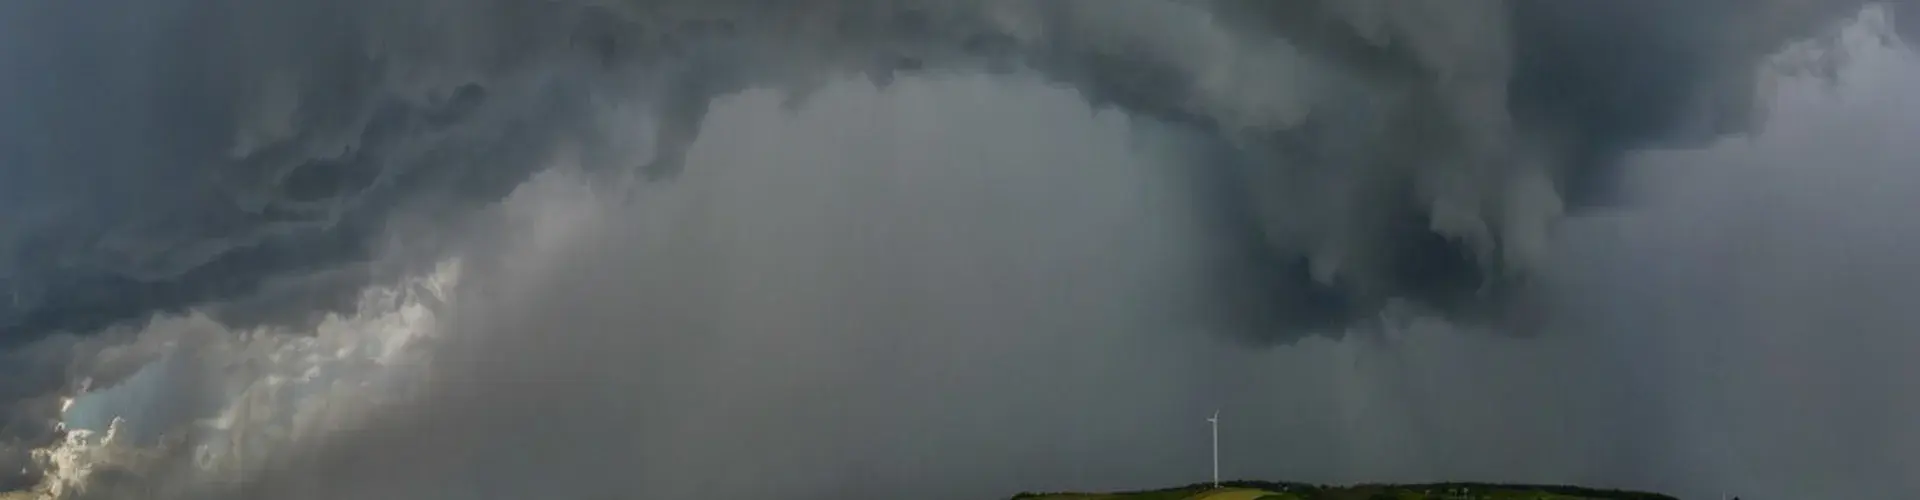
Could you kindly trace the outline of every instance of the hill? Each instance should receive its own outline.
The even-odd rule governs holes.
[[[1652,493],[1593,489],[1567,486],[1463,483],[1333,486],[1255,481],[1222,482],[1217,489],[1206,483],[1158,490],[1112,493],[1022,493],[1014,496],[1012,500],[1678,500],[1673,497]]]

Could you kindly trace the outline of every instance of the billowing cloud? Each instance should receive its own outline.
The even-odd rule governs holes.
[[[748,354],[799,313],[795,345],[888,345],[944,371],[881,371],[934,386],[963,369],[939,363],[1002,358],[1044,368],[1044,344],[1077,337],[967,337],[968,332],[1122,331],[1108,340],[1175,349],[1195,337],[1137,331],[1139,323],[1273,342],[1401,327],[1375,323],[1402,310],[1505,332],[1567,320],[1536,320],[1553,268],[1554,229],[1564,215],[1615,195],[1621,158],[1646,147],[1697,146],[1759,126],[1765,60],[1796,41],[1829,37],[1863,2],[1783,0],[1743,4],[1647,2],[956,2],[928,1],[754,2],[347,2],[180,0],[103,5],[21,4],[0,7],[0,74],[25,75],[5,88],[0,157],[0,344],[14,346],[0,393],[9,403],[0,466],[32,468],[27,450],[57,443],[60,399],[86,389],[132,384],[168,360],[185,359],[176,390],[219,408],[268,376],[199,373],[228,359],[204,352],[275,352],[342,317],[368,313],[363,291],[431,274],[448,255],[469,254],[495,296],[451,330],[473,338],[432,374],[439,397],[314,453],[294,453],[250,483],[277,492],[329,493],[286,485],[342,466],[344,476],[405,489],[439,484],[379,475],[354,439],[420,439],[422,451],[551,419],[581,429],[557,442],[577,446],[627,417],[662,420],[642,437],[694,424],[624,404],[576,415],[568,386],[513,387],[517,380],[668,379]],[[914,99],[849,99],[849,76],[926,95],[972,92],[981,101],[1023,98],[926,83],[974,76],[1059,86],[1067,97],[1121,112],[1149,137],[1165,171],[1124,171],[1125,158],[1058,156],[1075,177],[1036,166],[999,180],[884,170],[839,176],[825,159],[810,169],[764,170],[785,155],[751,148],[816,148],[716,126],[774,120],[772,113],[722,120],[723,102],[758,111],[781,99],[788,108],[914,104]],[[581,262],[538,271],[516,267],[522,245],[486,241],[495,205],[554,164],[602,189],[542,196],[585,199],[597,236],[564,236]],[[1013,209],[1048,196],[1018,190],[1125,181],[1162,187],[1160,211],[1112,221],[1089,213],[1129,209],[1092,203],[1053,222],[1153,229],[1181,243],[1102,245],[1075,237],[1134,237],[1126,231],[1053,232],[981,225],[1036,216]],[[920,469],[831,463],[791,484],[816,488],[865,467],[906,476],[939,468],[996,467],[1013,449],[963,451]],[[909,403],[931,388],[869,388],[834,377],[840,349],[820,347],[791,392],[868,389]],[[798,290],[760,290],[725,277],[746,268],[839,282],[816,303],[790,304]],[[997,243],[953,246],[984,255],[971,262],[941,247],[941,235],[1030,239],[1055,268],[1025,269]],[[778,213],[874,222],[900,241],[810,219],[779,220],[749,203],[674,201],[718,192],[793,203]],[[876,139],[818,138],[819,143],[873,151],[842,164],[938,163],[941,156]],[[909,194],[916,203],[837,192],[890,177],[997,188]],[[502,443],[470,443],[474,463],[415,456],[430,478],[523,466],[486,454]],[[644,373],[594,371],[626,354],[712,350]],[[768,404],[767,416],[822,419],[879,399]],[[537,475],[614,489],[634,484],[590,481],[597,463],[555,460]],[[926,335],[1002,344],[867,344],[896,329],[929,329]],[[764,467],[853,452],[830,442],[802,442]],[[972,199],[1004,200],[992,217],[915,210]],[[776,386],[715,374],[714,394],[783,394]],[[855,324],[834,310],[872,311],[884,302],[899,310],[893,327]],[[509,400],[518,410],[435,431],[449,407],[490,413]],[[689,397],[673,390],[597,382],[579,391]],[[697,218],[710,234],[646,233],[678,225],[625,218]],[[1100,299],[1027,311],[1013,302],[1078,293]],[[1427,475],[1414,459],[1398,469],[1350,449],[1354,467]],[[1012,412],[1031,397],[979,398],[983,412]],[[595,448],[653,453],[658,463],[689,445],[649,446]],[[1029,122],[1074,113],[1037,97]],[[850,209],[903,211],[895,215],[803,210],[844,200]],[[874,411],[909,421],[937,416],[928,407]],[[1109,366],[1088,379],[1156,383]],[[193,420],[210,410],[195,402],[156,420]],[[902,213],[947,222],[923,234]],[[951,104],[925,104],[922,112],[961,120]],[[1019,380],[985,379],[952,390],[1019,385]],[[1558,477],[1574,463],[1543,463],[1535,476]],[[554,367],[575,355],[595,360],[574,373]],[[1172,462],[1144,461],[1105,470],[1160,470]],[[1005,292],[999,279],[1025,283],[1033,296]],[[1114,258],[1071,265],[1071,250]],[[840,273],[815,277],[789,268],[811,264]],[[843,263],[826,257],[840,251],[878,253]],[[1023,127],[976,116],[980,129]],[[581,331],[543,333],[584,316]],[[678,491],[666,467],[656,492]],[[1167,386],[1153,403],[1184,399]],[[882,279],[880,269],[923,279]],[[1060,122],[1041,137],[1082,125]],[[505,386],[498,398],[470,391]],[[136,418],[128,426],[174,427]],[[1129,350],[1112,359],[1148,360]]]
[[[1035,72],[1144,117],[1186,124],[1219,142],[1218,173],[1247,194],[1221,197],[1250,216],[1250,242],[1272,266],[1275,294],[1326,298],[1289,316],[1330,329],[1397,298],[1455,313],[1479,308],[1526,274],[1567,194],[1590,196],[1609,159],[1632,147],[1706,138],[1747,128],[1758,60],[1850,11],[1848,2],[1772,2],[1740,8],[1651,4],[1422,3],[1391,8],[1376,2],[1056,2],[592,3],[280,2],[270,4],[183,0],[173,3],[131,2],[106,19],[92,6],[10,6],[9,74],[33,75],[12,88],[17,112],[4,133],[10,163],[3,277],[9,298],[0,316],[15,344],[57,330],[82,332],[160,312],[245,297],[367,260],[393,215],[407,206],[435,214],[503,197],[561,143],[586,143],[590,165],[644,163],[649,176],[674,172],[713,98],[751,87],[800,88],[834,75],[998,70]],[[601,137],[608,99],[626,100],[650,118],[643,137]],[[341,305],[320,295],[282,292],[311,306]],[[1625,44],[1612,34],[1621,29],[1640,33]]]

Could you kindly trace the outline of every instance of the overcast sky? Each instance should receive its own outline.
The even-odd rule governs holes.
[[[1880,10],[1842,32],[1809,28],[1725,53],[1700,49],[1646,64],[1608,61],[1576,42],[1537,54],[1510,48],[1571,11],[1613,28],[1660,20],[1655,49],[1786,27],[1641,6],[1560,11],[1487,2],[1437,20],[1361,2],[1308,3],[1369,40],[1302,37],[1296,25],[1220,22],[1199,7],[1132,1],[1106,12],[1072,3],[930,8],[920,21],[834,2],[793,9],[824,20],[782,24],[725,9],[623,13],[602,26],[595,10],[483,10],[414,39],[390,33],[439,10],[427,1],[306,12],[366,33],[286,42],[260,27],[300,25],[306,3],[254,10],[206,1],[231,16],[143,22],[176,64],[158,68],[109,50],[137,39],[12,30],[4,53],[70,61],[60,76],[118,71],[144,78],[7,86],[6,159],[0,203],[31,209],[0,217],[0,281],[15,289],[4,331],[0,464],[31,469],[19,482],[56,496],[108,498],[649,498],[702,495],[796,498],[1000,498],[1022,490],[1150,488],[1206,479],[1208,413],[1221,411],[1225,476],[1321,482],[1490,480],[1651,489],[1687,497],[1874,498],[1920,493],[1920,368],[1914,367],[1920,221],[1906,214],[1920,187],[1920,62]],[[143,120],[211,109],[229,113],[175,134],[100,119],[102,102],[24,100],[86,97],[93,88],[135,102]],[[671,54],[625,38],[652,17],[718,18]],[[1815,62],[1839,68],[1826,78],[1762,56],[1828,34]],[[1690,97],[1666,97],[1630,71],[1683,66]],[[191,51],[250,37],[289,44],[217,60]],[[85,19],[51,6],[0,10],[0,21]],[[102,188],[57,173],[62,161],[95,166]],[[22,116],[63,120],[35,143]],[[1602,69],[1627,71],[1577,85],[1553,81]],[[521,45],[501,41],[513,26],[535,29]],[[242,75],[224,84],[204,72],[228,66]],[[328,87],[333,69],[368,71]],[[7,72],[45,68],[10,57]],[[1633,112],[1592,104],[1627,98]],[[52,421],[94,433],[52,433]]]

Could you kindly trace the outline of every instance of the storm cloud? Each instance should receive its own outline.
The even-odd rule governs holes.
[[[17,75],[6,139],[5,306],[0,315],[14,344],[57,331],[85,332],[167,311],[241,298],[370,259],[380,233],[405,206],[436,214],[499,199],[563,142],[587,143],[588,164],[641,165],[649,177],[673,173],[714,98],[752,87],[804,87],[834,75],[1006,71],[1033,72],[1146,118],[1185,124],[1220,143],[1212,174],[1249,193],[1221,196],[1228,212],[1247,212],[1249,241],[1271,265],[1274,294],[1326,297],[1274,332],[1329,331],[1398,298],[1453,313],[1496,302],[1509,281],[1523,278],[1561,204],[1603,195],[1606,164],[1634,147],[1699,141],[1750,128],[1755,65],[1788,42],[1829,27],[1854,6],[1843,2],[1773,2],[1756,5],[1421,3],[1390,8],[1376,2],[1024,3],[990,2],[633,3],[237,2],[183,1],[106,7],[28,4],[9,7],[8,73]],[[609,137],[595,124],[609,98],[631,101],[649,116],[650,137]],[[1626,44],[1613,33],[1636,31]]]
[[[4,365],[6,470],[59,439],[63,396],[122,385],[182,396],[177,407],[95,402],[140,414],[114,435],[159,442],[155,463],[189,464],[185,443],[263,462],[217,474],[247,497],[538,495],[658,496],[710,491],[785,497],[942,489],[955,499],[1052,486],[1079,470],[1078,485],[1145,486],[1187,479],[1179,453],[1128,458],[1128,450],[1187,447],[1174,411],[1230,403],[1269,422],[1271,452],[1229,452],[1279,473],[1333,481],[1482,475],[1698,490],[1702,484],[1660,470],[1731,476],[1730,470],[1647,461],[1695,433],[1671,422],[1704,411],[1663,388],[1683,368],[1654,361],[1641,375],[1604,376],[1697,344],[1634,342],[1736,328],[1700,319],[1710,305],[1686,305],[1672,322],[1603,326],[1648,313],[1646,285],[1703,273],[1659,290],[1732,282],[1739,273],[1697,269],[1625,283],[1589,272],[1641,254],[1616,238],[1569,244],[1595,225],[1566,220],[1635,194],[1629,168],[1647,148],[1696,148],[1761,128],[1782,50],[1799,47],[1817,69],[1843,66],[1830,49],[1863,2],[938,2],[241,2],[186,0],[88,5],[19,3],[0,8],[7,116],[0,125],[0,335],[18,361]],[[340,388],[336,400],[368,399],[400,382],[307,376],[394,359],[361,331],[382,310],[441,315],[417,400],[370,408],[337,434],[298,402]],[[108,480],[202,497],[201,472]],[[1281,374],[1213,367],[1222,357],[1264,367],[1273,355],[1301,368]],[[1749,222],[1764,227],[1833,215],[1811,205]],[[1495,388],[1541,412],[1524,421],[1492,408]],[[449,267],[462,262],[459,293],[416,283]],[[735,484],[689,474],[700,463],[763,479]],[[1649,267],[1690,261],[1691,246],[1644,257]],[[1439,453],[1478,445],[1494,458],[1438,460]],[[334,340],[371,350],[336,360],[324,354]],[[1910,25],[1901,6],[1881,11],[1893,32]],[[1803,491],[1898,491],[1886,482]],[[1682,246],[1684,229],[1663,228],[1655,241]],[[1385,443],[1334,426],[1377,426]],[[1909,448],[1889,445],[1876,464],[1895,464]],[[1357,387],[1299,381],[1358,376]],[[1779,419],[1756,430],[1830,421]],[[1833,258],[1811,248],[1782,262]],[[1081,448],[1043,445],[1066,432]],[[1348,440],[1283,443],[1314,433]],[[1541,333],[1524,342],[1487,333]],[[1719,224],[1731,215],[1684,212]],[[1865,237],[1833,227],[1838,242]]]

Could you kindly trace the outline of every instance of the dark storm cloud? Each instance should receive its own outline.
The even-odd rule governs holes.
[[[1190,286],[1228,333],[1271,343],[1340,332],[1373,318],[1395,298],[1458,320],[1504,321],[1539,271],[1550,229],[1563,209],[1607,198],[1615,159],[1635,148],[1691,144],[1751,128],[1755,65],[1780,47],[1831,26],[1861,2],[1285,2],[759,2],[281,1],[178,0],[157,2],[13,3],[0,8],[0,73],[9,77],[0,90],[0,290],[0,345],[21,346],[63,331],[85,335],[110,325],[136,325],[154,313],[203,306],[231,323],[287,323],[343,307],[356,289],[404,274],[411,264],[375,265],[396,232],[413,238],[404,252],[424,261],[441,254],[457,232],[444,224],[507,195],[562,149],[575,148],[593,175],[678,178],[715,99],[755,87],[802,88],[853,73],[886,83],[898,74],[1033,73],[1189,137],[1187,175],[1206,192],[1196,217],[1220,248],[1201,265],[1211,281]],[[21,448],[49,440],[47,395],[70,393],[93,351],[79,350],[36,362],[61,374],[7,377],[0,390],[19,410],[7,428]],[[645,125],[610,131],[601,122],[623,113],[646,116]]]
[[[113,5],[23,4],[8,7],[8,104],[4,233],[0,237],[6,342],[17,344],[57,330],[84,332],[149,314],[248,296],[273,282],[364,261],[394,211],[411,205],[438,212],[497,199],[535,168],[560,137],[585,137],[596,80],[652,94],[659,123],[646,174],[671,175],[712,98],[750,86],[783,84],[841,70],[871,73],[1026,67],[1141,115],[1191,125],[1221,140],[1224,183],[1255,186],[1222,210],[1257,214],[1246,224],[1252,260],[1270,262],[1268,302],[1281,311],[1305,297],[1324,297],[1267,327],[1281,336],[1336,329],[1399,297],[1457,315],[1496,314],[1510,286],[1527,273],[1530,250],[1562,194],[1578,201],[1600,192],[1610,158],[1633,147],[1710,137],[1748,127],[1752,67],[1761,56],[1847,12],[1852,2],[1670,3],[1664,2],[1415,4],[1388,8],[1369,2],[1047,3],[856,2],[755,4],[749,2],[633,3],[235,2],[184,0]],[[1240,26],[1226,36],[1286,41],[1332,76],[1374,88],[1290,120],[1235,120],[1233,97],[1205,87],[1204,44],[1160,35],[1148,19],[1209,23],[1192,9],[1215,9]],[[306,308],[333,306],[337,284],[286,295]],[[1334,186],[1336,201],[1297,202],[1299,185]],[[1278,211],[1338,213],[1322,224]]]

